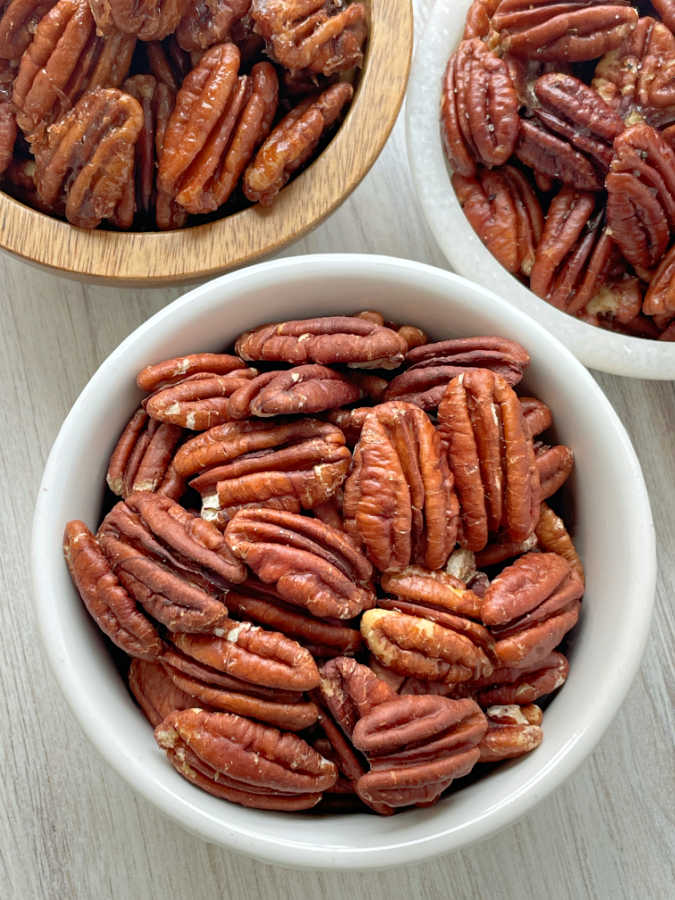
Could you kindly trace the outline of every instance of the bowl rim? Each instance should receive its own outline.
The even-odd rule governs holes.
[[[353,99],[342,123],[322,153],[280,193],[272,207],[264,209],[257,204],[234,214],[203,225],[162,232],[131,232],[81,229],[27,206],[0,190],[0,248],[31,263],[68,277],[118,285],[162,286],[211,277],[274,252],[305,235],[335,210],[361,182],[379,155],[395,123],[404,98],[412,58],[413,38],[412,0],[368,0],[370,28],[363,67]]]
[[[47,513],[54,493],[59,490],[60,461],[70,444],[70,433],[103,383],[115,374],[127,351],[145,340],[145,336],[177,312],[189,306],[191,314],[198,317],[229,302],[217,290],[224,284],[236,291],[237,283],[251,279],[263,281],[301,278],[305,266],[322,267],[331,275],[369,273],[376,267],[390,278],[417,280],[421,275],[438,283],[472,289],[489,308],[502,303],[496,295],[462,277],[426,264],[390,257],[354,254],[319,254],[268,261],[215,279],[183,295],[140,325],[103,361],[81,392],[61,426],[46,463],[37,498],[32,529],[31,563],[34,611],[44,649],[54,675],[76,719],[95,748],[118,774],[146,799],[180,825],[207,840],[271,863],[307,869],[369,869],[414,863],[488,837],[516,820],[561,784],[590,753],[618,711],[639,666],[650,625],[656,578],[656,559],[654,530],[648,496],[640,465],[625,428],[600,387],[568,350],[536,322],[528,323],[543,340],[574,363],[584,391],[604,407],[613,424],[617,450],[624,455],[633,477],[633,531],[642,543],[640,575],[645,589],[642,606],[635,606],[629,628],[630,636],[622,662],[598,696],[604,698],[597,714],[585,728],[574,730],[549,766],[539,771],[521,790],[460,826],[443,829],[420,841],[394,841],[378,848],[330,847],[306,848],[283,834],[272,840],[212,818],[207,812],[175,796],[167,785],[152,781],[117,736],[106,733],[106,713],[92,702],[76,671],[59,630],[59,598],[49,571],[63,565],[60,548],[52,547]],[[525,314],[507,305],[503,308],[511,320],[526,320]]]
[[[448,55],[461,39],[466,13],[472,0],[434,0],[415,50],[406,99],[406,137],[407,153],[417,197],[425,219],[437,243],[452,269],[490,289],[494,284],[507,288],[503,298],[541,323],[570,349],[584,365],[610,374],[654,380],[675,380],[675,344],[620,334],[584,322],[556,308],[539,297],[501,266],[480,240],[463,214],[450,180],[450,170],[441,143],[439,116],[442,78]],[[433,138],[429,140],[429,120],[433,121]],[[457,227],[458,214],[463,224]]]

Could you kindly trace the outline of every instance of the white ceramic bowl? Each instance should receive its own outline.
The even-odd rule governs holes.
[[[613,374],[646,379],[675,379],[675,344],[625,336],[592,326],[562,312],[539,298],[501,266],[479,239],[463,213],[451,184],[450,172],[441,144],[439,117],[442,78],[448,57],[462,38],[466,13],[472,0],[436,0],[430,13],[423,35],[416,48],[406,101],[406,120],[408,155],[417,193],[427,221],[450,266],[457,272],[491,289],[538,321],[558,338],[587,366]]]
[[[62,426],[46,465],[35,513],[32,550],[35,607],[45,650],[55,675],[79,723],[100,753],[131,786],[180,824],[208,840],[268,861],[296,867],[355,868],[382,867],[418,861],[480,839],[515,820],[563,781],[595,745],[622,702],[638,666],[649,625],[655,578],[654,536],[649,503],[639,464],[624,428],[597,384],[574,356],[536,322],[485,289],[450,273],[415,262],[367,255],[317,255],[268,262],[218,278],[176,300],[138,328],[103,363],[82,392]],[[533,359],[524,386],[553,407],[558,437],[574,447],[577,461],[570,492],[576,523],[574,536],[588,573],[582,618],[572,640],[570,678],[545,712],[544,743],[531,755],[508,764],[432,808],[408,811],[383,820],[369,815],[286,815],[245,809],[214,798],[181,779],[156,746],[149,725],[132,701],[96,629],[72,587],[60,548],[65,521],[81,517],[92,527],[98,525],[107,459],[119,433],[140,399],[133,377],[146,363],[200,350],[221,350],[242,330],[265,321],[358,311],[364,308],[380,309],[393,320],[417,323],[435,338],[493,333],[522,341]]]

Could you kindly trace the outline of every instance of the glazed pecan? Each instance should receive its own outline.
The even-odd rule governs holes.
[[[189,4],[176,30],[176,39],[180,47],[186,51],[205,50],[220,42],[228,40],[232,28],[249,10],[251,0],[197,0]]]
[[[490,30],[490,21],[501,0],[473,0],[473,1],[466,15],[465,28],[462,39],[483,38],[487,37]]]
[[[114,494],[124,497],[135,491],[148,491],[162,493],[177,501],[184,491],[184,484],[172,464],[173,455],[183,435],[183,429],[175,425],[163,424],[149,418],[144,410],[138,409],[127,423],[110,457],[106,479],[108,486]]]
[[[489,727],[478,746],[480,753],[479,762],[484,763],[519,757],[532,751],[542,743],[543,732],[540,726],[543,718],[541,710],[537,705],[497,705],[488,707],[485,713]]]
[[[564,4],[554,0],[501,0],[490,22],[496,31],[500,49],[517,56],[542,60],[577,62],[593,59],[618,46],[636,25],[639,13],[623,0],[570,0]]]
[[[545,659],[560,642],[565,633],[575,625],[579,615],[580,600],[584,590],[583,580],[564,558],[554,553],[528,553],[503,570],[492,582],[483,601],[481,615],[483,622],[490,627],[496,640],[495,653],[504,666],[531,667]]]
[[[166,751],[169,760],[181,775],[199,787],[217,796],[245,806],[264,809],[293,810],[310,808],[320,800],[322,791],[333,786],[338,775],[334,764],[320,756],[303,740],[291,733],[285,733],[235,715],[190,709],[170,714],[155,730],[156,742]]]
[[[76,520],[68,523],[65,528],[63,548],[66,561],[73,581],[87,610],[100,628],[115,644],[131,656],[149,660],[158,657],[162,650],[162,643],[154,627],[137,608],[133,599],[118,580],[106,558],[103,554],[94,536],[83,522]]]
[[[263,420],[232,422],[213,428],[185,443],[173,459],[177,472],[185,478],[199,472],[203,473],[191,481],[191,486],[201,494],[203,505],[202,516],[223,525],[237,509],[248,506],[270,506],[296,512],[323,502],[335,492],[346,476],[351,457],[341,431],[333,425],[313,419],[297,419],[286,422],[281,420],[274,423]]]
[[[533,532],[539,513],[539,480],[532,443],[525,426],[521,407],[516,394],[503,378],[487,370],[477,369],[460,375],[449,383],[438,410],[440,436],[447,448],[449,466],[454,475],[461,512],[460,545],[474,551],[481,550],[488,543],[488,534],[504,530],[514,542],[524,540]]]
[[[348,619],[373,606],[375,601],[371,586],[372,566],[344,534],[315,519],[274,509],[258,508],[238,511],[227,525],[225,536],[233,552],[249,566],[261,581],[273,585],[281,598],[291,604],[304,607],[313,615]]]
[[[531,437],[535,437],[552,426],[552,414],[550,408],[542,401],[533,397],[519,397],[520,402],[526,428]]]
[[[329,76],[363,65],[363,47],[367,34],[366,7],[360,3],[327,2],[327,0],[252,0],[250,14],[255,24],[255,29],[267,42],[272,58],[291,73],[301,71],[317,75]]]
[[[184,78],[192,68],[190,55],[180,48],[177,43],[174,35],[161,42],[157,41],[143,43],[143,48],[146,57],[148,70],[156,79],[160,83],[164,84],[176,93],[180,87]]]
[[[12,160],[13,152],[17,134],[17,128],[14,113],[9,102],[0,101],[0,176],[4,173]]]
[[[575,569],[583,580],[584,576],[584,567],[563,521],[546,503],[542,503],[539,518],[535,530],[538,545],[543,551],[556,553],[566,559],[571,566]]]
[[[377,405],[366,418],[354,453],[351,472],[345,483],[343,511],[346,531],[364,545],[371,561],[380,571],[400,570],[414,562],[431,569],[437,569],[444,565],[456,542],[458,507],[452,480],[438,434],[425,413],[414,405],[396,401]]]
[[[656,316],[675,315],[675,245],[673,245],[663,258],[651,281],[642,305],[642,311],[647,315]]]
[[[145,367],[136,377],[136,383],[141,390],[150,393],[178,383],[193,375],[200,374],[225,375],[237,370],[246,369],[246,364],[236,356],[228,354],[201,353],[169,359]]]
[[[538,444],[535,448],[535,459],[540,481],[540,496],[543,501],[556,493],[565,482],[571,473],[574,463],[574,455],[572,449],[564,445],[551,446],[544,444]]]
[[[36,163],[35,178],[39,197],[44,204],[53,207],[65,201],[65,215],[70,223],[79,227],[94,228],[104,219],[112,216],[131,178],[134,158],[134,145],[143,124],[142,110],[135,99],[119,90],[98,88],[83,95],[76,105],[49,129],[46,140],[35,147]]]
[[[521,172],[510,165],[497,170],[479,169],[474,178],[456,174],[452,175],[452,184],[464,213],[480,239],[503,266],[511,273],[530,274],[543,225],[543,214],[534,190]]]
[[[566,184],[585,191],[599,191],[602,187],[602,171],[589,157],[577,150],[567,139],[560,137],[541,124],[535,124],[534,120],[521,119],[518,140],[514,153],[520,161],[542,175],[559,180]]]
[[[607,223],[624,257],[634,266],[650,269],[659,263],[669,243],[671,230],[675,225],[675,152],[659,133],[649,126],[641,124],[626,129],[614,142],[614,156],[605,183],[607,191]]]
[[[436,621],[431,614],[435,611],[476,619],[480,618],[481,601],[466,584],[449,572],[430,571],[417,566],[411,566],[399,572],[384,574],[381,579],[381,586],[383,590],[395,596],[400,602],[429,609],[429,618]],[[410,614],[424,617],[425,613],[415,612]],[[401,606],[397,606],[404,612],[408,611]],[[380,597],[377,605],[382,605]]]
[[[98,33],[105,36],[116,31],[131,34],[144,41],[160,40],[175,31],[190,0],[125,0],[89,0],[91,8],[96,24]]]
[[[8,60],[18,60],[24,52],[33,39],[38,23],[55,4],[58,0],[4,0],[0,5],[0,58]]]
[[[476,701],[484,708],[495,704],[530,704],[558,689],[566,680],[569,670],[569,663],[562,653],[555,651],[526,668],[501,667],[495,670],[490,677],[474,685],[467,685]]]
[[[144,408],[153,419],[181,426],[193,431],[205,431],[225,422],[229,421],[229,399],[232,394],[258,374],[255,369],[248,368],[235,370],[225,375],[212,375],[205,372],[188,376],[178,383],[158,390],[143,401]]]
[[[675,33],[675,7],[672,0],[652,0],[651,4],[670,31]]]
[[[489,167],[504,165],[513,153],[519,130],[518,100],[505,62],[489,50],[480,39],[463,40],[449,59],[444,76],[441,104],[441,129],[445,153],[454,171],[463,176],[475,176],[478,163]]]
[[[135,44],[135,37],[115,31],[104,39],[96,36],[96,26],[87,0],[59,0],[37,25],[32,41],[22,56],[13,91],[13,102],[17,111],[17,123],[31,142],[41,138],[50,124],[62,118],[85,92],[101,87],[116,87],[121,84],[128,72]],[[80,108],[78,119],[93,114],[98,120],[107,114],[102,108],[93,113],[91,103]],[[115,154],[124,156],[119,146]],[[126,107],[120,102],[118,111]],[[136,137],[129,135],[132,144]],[[53,140],[50,131],[49,144]]]
[[[308,97],[295,106],[276,126],[265,140],[245,172],[242,185],[245,196],[252,202],[258,202],[263,206],[269,206],[294,173],[311,158],[319,142],[337,121],[346,105],[353,97],[353,88],[348,82],[340,82],[329,87],[319,95]]]
[[[139,659],[132,659],[128,676],[129,687],[138,704],[153,728],[160,724],[171,712],[192,708],[194,704],[194,697],[180,689],[167,676],[165,668],[158,663]]]

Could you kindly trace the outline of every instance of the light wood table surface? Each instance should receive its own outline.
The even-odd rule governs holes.
[[[303,873],[267,866],[207,844],[180,829],[143,800],[104,764],[84,737],[54,683],[38,645],[30,599],[29,552],[31,518],[39,480],[50,446],[66,413],[97,366],[129,332],[185,289],[122,290],[63,281],[6,256],[0,256],[0,385],[3,421],[0,460],[4,505],[1,520],[0,668],[2,680],[0,759],[0,899],[102,900],[127,898],[269,900],[279,898],[393,900],[400,898],[510,898],[524,900],[595,898],[669,900],[675,897],[673,798],[672,654],[675,581],[675,384],[640,382],[594,373],[630,433],[647,479],[657,532],[660,567],[655,615],[643,664],[624,705],[594,753],[565,784],[516,825],[477,846],[407,869],[375,873]],[[311,235],[288,249],[285,254],[348,251],[391,254],[444,266],[444,261],[416,208],[406,158],[402,117],[374,169],[341,209]],[[416,25],[420,28],[426,9],[419,5]]]

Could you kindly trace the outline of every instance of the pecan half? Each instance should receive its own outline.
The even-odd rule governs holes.
[[[267,206],[271,205],[277,195],[290,179],[312,156],[320,141],[341,115],[345,106],[353,97],[353,88],[348,82],[340,82],[333,85],[317,96],[306,97],[279,122],[266,139],[244,173],[242,185],[245,196],[252,202]]]
[[[57,0],[5,0],[0,6],[0,58],[8,60],[18,60],[31,42],[39,22],[55,4]]]
[[[182,49],[189,52],[207,49],[220,42],[228,40],[232,28],[249,10],[251,0],[198,0],[189,4],[176,30],[176,40]]]
[[[181,49],[173,35],[161,42],[155,41],[144,43],[143,48],[146,57],[148,70],[159,82],[164,84],[176,93],[181,85],[184,78],[192,68],[190,55]]]
[[[569,141],[559,136],[541,124],[535,124],[534,120],[521,119],[518,141],[514,153],[520,161],[541,175],[556,179],[579,190],[598,191],[602,188],[602,170],[591,159],[573,147]]]
[[[237,370],[246,369],[245,363],[236,356],[229,354],[200,353],[181,357],[168,359],[145,367],[136,377],[136,382],[139,388],[148,393],[176,384],[195,374],[225,375]]]
[[[382,574],[381,585],[383,590],[394,595],[400,601],[420,607],[428,608],[430,612],[437,611],[476,619],[480,618],[481,600],[463,582],[448,572],[430,571],[417,566],[411,566],[399,572]],[[426,615],[423,613],[411,613],[415,615]],[[433,615],[427,616],[433,620]],[[402,612],[407,611],[400,607]]]
[[[134,491],[149,491],[164,494],[176,500],[184,493],[184,483],[172,465],[172,458],[183,434],[183,429],[175,425],[163,424],[149,418],[144,410],[138,409],[127,423],[110,457],[106,479],[109,488],[116,495],[126,497]]]
[[[286,810],[311,808],[319,801],[322,791],[333,786],[338,775],[334,764],[320,756],[304,741],[295,735],[277,730],[232,714],[207,712],[192,709],[170,714],[155,730],[156,740],[178,772],[193,783],[215,795],[239,804],[256,808]]]
[[[343,510],[346,531],[363,543],[372,562],[380,571],[399,570],[415,562],[434,570],[444,565],[456,542],[458,507],[452,480],[438,434],[425,413],[414,405],[394,401],[376,406],[366,418],[354,453],[351,472],[345,483]]]
[[[320,696],[323,703],[346,735],[351,739],[355,727],[358,721],[380,704],[395,698],[395,693],[387,683],[376,676],[370,668],[349,658],[342,657],[331,660],[320,668]]]
[[[532,534],[522,541],[513,541],[506,535],[502,533],[495,536],[486,547],[476,553],[476,564],[483,567],[493,566],[537,548],[538,544],[536,534]]]
[[[232,551],[250,567],[261,581],[274,585],[280,597],[293,605],[305,607],[313,615],[348,619],[373,606],[375,598],[371,588],[372,566],[344,534],[315,519],[274,509],[258,508],[238,511],[227,525],[225,536]]]
[[[441,129],[445,153],[454,171],[464,176],[474,176],[478,163],[489,167],[504,165],[513,153],[518,135],[518,101],[506,63],[488,49],[480,39],[462,40],[455,52],[449,58],[444,77],[441,104]]]
[[[449,466],[454,475],[461,512],[460,545],[474,551],[481,550],[487,543],[489,533],[503,530],[515,541],[525,540],[534,529],[539,512],[539,479],[531,440],[526,430],[519,400],[510,386],[500,376],[486,370],[474,370],[463,374],[452,380],[447,388],[438,410],[440,436],[447,448]]]
[[[475,685],[466,685],[471,688],[475,700],[483,707],[499,704],[530,704],[558,689],[566,681],[569,670],[569,663],[562,653],[554,651],[544,658],[525,668],[500,667],[494,671],[490,677]]]
[[[410,325],[400,325],[397,323],[385,321],[384,316],[380,313],[374,310],[365,310],[357,314],[357,317],[363,318],[381,326],[383,325],[396,331],[403,338],[406,343],[408,351],[420,345],[427,344],[429,339],[426,333],[416,326]]]
[[[567,480],[574,466],[574,454],[572,449],[564,445],[559,445],[551,447],[545,444],[538,444],[535,448],[535,459],[540,481],[540,497],[543,501],[558,491]]]
[[[546,503],[542,503],[538,522],[535,529],[538,545],[543,551],[556,553],[566,559],[571,566],[575,569],[583,580],[584,576],[584,567],[563,521]]]
[[[664,257],[652,279],[642,305],[642,311],[647,315],[659,316],[675,314],[675,244],[670,249]]]
[[[479,743],[480,758],[479,763],[494,762],[522,756],[530,752],[540,745],[543,739],[543,732],[540,726],[543,718],[541,709],[535,705],[496,705],[488,707],[485,713],[488,724],[488,730]]]
[[[72,579],[87,610],[102,631],[119,647],[131,656],[151,660],[159,656],[162,650],[162,644],[158,634],[151,622],[138,610],[134,601],[125,588],[121,585],[93,535],[82,521],[74,520],[66,525],[63,544],[64,554]]]
[[[483,38],[487,37],[490,30],[490,21],[501,0],[473,0],[473,1],[466,15],[465,28],[462,39]]]
[[[347,446],[354,448],[360,438],[361,430],[367,416],[371,411],[373,407],[357,407],[350,409],[342,409],[329,411],[320,417],[337,426],[343,433]]]
[[[235,370],[225,375],[213,375],[206,373],[190,375],[178,383],[158,390],[143,401],[144,408],[153,419],[178,425],[193,431],[204,431],[225,422],[229,421],[229,398],[236,391],[257,375],[257,370],[248,368]]]
[[[192,708],[194,704],[194,697],[180,689],[168,678],[164,667],[158,663],[139,659],[132,659],[128,676],[128,682],[131,692],[153,728],[160,724],[171,712]]]
[[[124,0],[89,0],[99,34],[106,35],[117,30],[124,33],[131,34],[144,41],[160,40],[175,31],[187,7],[189,0]]]
[[[519,397],[520,402],[525,424],[530,436],[534,438],[544,431],[551,427],[553,423],[551,409],[542,401],[533,397]]]

